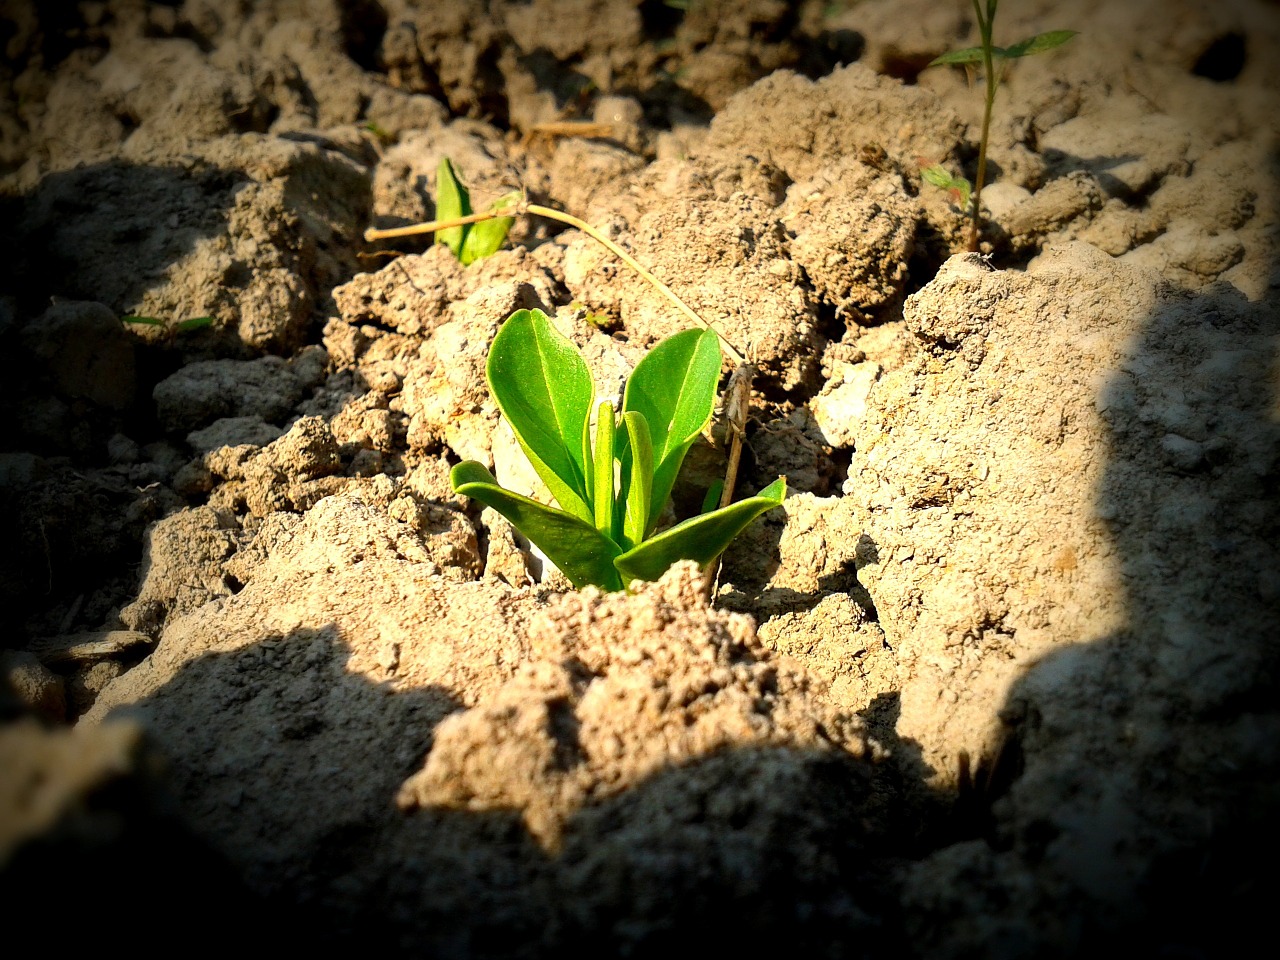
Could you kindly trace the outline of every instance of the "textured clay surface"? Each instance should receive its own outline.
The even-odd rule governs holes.
[[[0,594],[8,617],[0,652],[0,905],[11,929],[86,951],[114,939],[171,949],[174,923],[218,949],[333,950],[419,958],[791,956],[936,959],[1237,956],[1270,931],[1280,833],[1280,315],[1279,8],[1263,0],[1029,0],[1000,7],[997,43],[1070,27],[1073,41],[1011,64],[994,105],[979,250],[966,252],[967,215],[920,174],[931,163],[974,178],[982,126],[981,79],[929,61],[978,40],[969,0],[524,0],[290,0],[49,4],[0,2],[0,398],[7,426],[0,447]],[[756,365],[738,493],[788,477],[788,498],[732,542],[712,584],[688,561],[627,592],[577,591],[509,522],[450,489],[451,466],[476,458],[512,490],[547,499],[484,379],[490,343],[514,310],[541,308],[582,353],[604,398],[614,398],[647,348],[693,321],[589,233],[551,218],[518,216],[503,249],[466,267],[426,235],[366,242],[363,232],[434,218],[441,158],[458,169],[478,210],[510,190],[587,222],[632,256]],[[690,516],[727,463],[721,412],[691,451],[662,523]]]

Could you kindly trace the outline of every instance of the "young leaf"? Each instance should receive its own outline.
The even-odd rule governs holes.
[[[675,562],[682,559],[691,559],[704,566],[720,555],[732,540],[758,516],[782,503],[786,493],[785,478],[780,478],[755,496],[733,503],[726,507],[688,519],[620,555],[613,561],[625,582],[635,579],[656,580]]]
[[[629,548],[643,541],[649,522],[649,514],[652,503],[653,469],[653,452],[648,425],[644,415],[635,410],[622,414],[627,437],[629,456],[624,460],[623,473],[625,488],[622,492],[624,507],[622,528],[623,544]]]
[[[211,316],[200,316],[202,317],[189,318],[181,321],[175,325],[175,329],[179,332],[189,332],[194,330],[208,327],[213,325],[215,319]]]
[[[510,228],[514,221],[513,217],[499,217],[470,225],[470,229],[466,232],[459,258],[464,266],[489,255],[497,251],[505,240]],[[519,201],[521,197],[520,191],[513,191],[500,198],[491,205],[492,210],[502,209]]]
[[[922,178],[932,185],[947,190],[953,194],[962,210],[967,208],[971,191],[971,185],[967,179],[962,177],[955,177],[940,164],[935,164],[921,169]]]
[[[983,63],[983,48],[979,46],[946,52],[932,60],[927,66],[930,67],[947,64],[952,65],[962,65]]]
[[[654,460],[654,474],[647,533],[651,531],[670,493],[685,455],[694,440],[710,421],[720,369],[721,359],[718,339],[714,331],[690,329],[667,338],[656,345],[637,365],[627,382],[624,393],[623,410],[641,412],[649,428]]]
[[[502,325],[491,346],[486,371],[491,391],[532,466],[562,508],[590,524],[594,519],[587,487],[587,453],[584,437],[594,396],[594,386],[589,370],[572,343],[554,328],[542,310],[518,310]]]
[[[589,522],[500,487],[490,472],[477,461],[463,461],[450,471],[450,482],[454,492],[477,500],[496,510],[518,528],[524,536],[537,545],[577,588],[590,584],[611,591],[622,590],[623,584],[613,562],[620,552],[618,545],[597,531]]]
[[[598,408],[593,467],[594,473],[591,498],[596,529],[606,537],[612,537],[614,518],[614,470],[615,424],[613,407],[609,401],[603,401]]]
[[[442,157],[438,165],[436,189],[436,219],[445,220],[469,215],[472,211],[470,206],[469,193],[456,177],[450,161],[447,157]],[[446,244],[461,261],[466,232],[466,225],[435,231],[435,244]]]
[[[1027,56],[1053,49],[1069,41],[1078,32],[1073,30],[1056,30],[1036,35],[1012,45],[1004,50],[1003,55],[1011,59]]]
[[[143,325],[162,326],[166,325],[164,320],[158,318],[134,315],[128,315],[121,318],[121,322]]]
[[[391,145],[397,140],[396,135],[382,127],[374,121],[370,120],[360,125],[360,128],[366,130],[374,136],[385,145]]]

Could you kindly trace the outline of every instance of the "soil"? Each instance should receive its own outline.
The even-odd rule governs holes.
[[[0,2],[0,344],[3,691],[0,728],[0,897],[8,927],[62,948],[159,947],[188,931],[217,949],[344,947],[415,957],[661,956],[688,950],[846,957],[1233,957],[1270,930],[1280,846],[1280,250],[1280,7],[1264,0],[1025,0],[1000,7],[997,43],[1065,27],[1080,34],[1061,48],[1013,63],[995,101],[980,252],[965,253],[967,223],[950,195],[922,181],[922,165],[975,176],[983,96],[960,68],[927,66],[938,53],[978,42],[971,5],[963,0],[524,0],[314,0],[50,3]],[[439,158],[450,156],[479,208],[512,188],[596,225],[652,271],[757,365],[739,491],[788,477],[789,497],[730,545],[708,604],[692,563],[628,592],[575,591],[503,518],[450,491],[450,465],[478,458],[508,487],[546,497],[489,394],[483,367],[494,332],[515,309],[539,307],[577,344],[607,396],[651,345],[690,322],[592,237],[548,219],[518,218],[505,249],[465,268],[428,235],[365,243],[364,230],[430,220]],[[689,514],[725,464],[721,418],[691,452],[668,519]]]

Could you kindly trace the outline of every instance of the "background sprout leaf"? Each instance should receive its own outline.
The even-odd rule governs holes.
[[[659,505],[649,519],[650,532],[673,486],[684,457],[693,441],[709,423],[713,408],[721,361],[718,339],[714,331],[691,329],[672,336],[656,345],[637,365],[626,385],[622,410],[642,413],[649,427],[654,466],[652,503]]]
[[[435,231],[435,242],[449,247],[464,266],[495,252],[501,247],[514,221],[513,217],[498,217],[476,223],[445,227]],[[436,219],[444,221],[470,216],[473,212],[469,192],[459,179],[448,157],[441,157],[437,172]],[[501,197],[491,205],[491,210],[499,210],[519,202],[522,196],[519,191],[513,191]]]
[[[634,579],[655,580],[677,560],[690,559],[704,566],[710,563],[723,552],[730,542],[761,514],[781,504],[786,494],[785,478],[779,478],[755,496],[736,502],[718,510],[693,517],[653,537],[616,558],[613,562],[626,582]]]
[[[514,217],[499,217],[473,224],[465,229],[464,238],[459,258],[464,265],[468,265],[476,260],[486,257],[500,249],[514,221]],[[519,191],[512,191],[500,198],[491,205],[490,210],[500,210],[519,202],[521,195]]]
[[[456,177],[450,159],[442,156],[438,166],[436,189],[436,218],[442,220],[452,219],[469,215],[472,211],[470,206],[469,193]],[[466,230],[464,225],[437,230],[435,234],[435,243],[447,245],[455,256],[461,259]]]
[[[708,513],[716,509],[722,494],[724,483],[724,479],[715,479],[708,488],[704,496],[699,513],[702,514]]]
[[[1052,49],[1063,44],[1077,34],[1074,30],[1055,30],[1033,36],[1007,48],[997,47],[993,41],[993,28],[999,0],[986,0],[985,9],[981,0],[971,0],[979,29],[981,45],[945,53],[931,61],[928,66],[956,64],[968,67],[980,63],[983,67],[985,92],[983,117],[975,182],[972,189],[969,235],[967,245],[969,252],[977,252],[980,247],[981,196],[986,177],[986,163],[994,101],[1007,61]],[[1002,61],[999,69],[995,64],[996,60]]]
[[[1056,30],[1039,34],[1012,45],[1002,51],[1002,56],[1012,59],[1040,53],[1060,46],[1070,40],[1078,32],[1073,30]]]
[[[621,552],[619,546],[582,519],[502,488],[488,470],[476,461],[464,461],[453,468],[450,474],[451,484],[455,492],[475,499],[499,512],[544,552],[578,589],[591,583],[607,590],[621,590],[623,585],[613,561]]]
[[[964,65],[981,63],[983,59],[983,47],[971,47],[942,54],[931,61],[928,65],[929,67],[941,65]]]
[[[961,210],[967,209],[971,192],[971,184],[966,178],[953,176],[941,163],[921,168],[922,178],[931,185],[947,190],[953,194]]]

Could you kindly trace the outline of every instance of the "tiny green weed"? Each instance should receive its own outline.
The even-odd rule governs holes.
[[[202,316],[171,322],[160,318],[135,315],[128,315],[121,318],[122,323],[164,328],[169,335],[191,332],[200,329],[211,327],[214,323],[214,318],[210,316]]]
[[[387,146],[395,143],[397,139],[396,135],[387,130],[371,119],[360,124],[360,128],[368,132],[379,141],[382,145]]]

